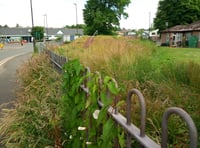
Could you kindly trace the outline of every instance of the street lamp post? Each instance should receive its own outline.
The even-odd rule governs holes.
[[[30,4],[31,12],[32,26],[32,31],[34,27],[33,11],[32,4],[32,0],[30,0]],[[33,37],[33,47],[35,54],[37,52],[35,40],[34,35]]]
[[[151,23],[151,12],[149,12],[149,37],[150,39],[150,35]]]
[[[47,14],[42,15],[44,16],[44,26],[46,34],[47,39],[48,37],[48,27],[47,18]]]
[[[76,32],[78,36],[78,27],[77,24],[78,26],[78,21],[77,8],[77,3],[74,3],[76,12]]]
[[[43,41],[45,44],[46,38],[45,40],[46,36],[46,26],[45,19],[45,15],[43,15],[44,19],[44,34]]]

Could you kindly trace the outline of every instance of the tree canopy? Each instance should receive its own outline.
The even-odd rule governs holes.
[[[6,23],[3,27],[3,25],[0,25],[0,27],[9,28],[9,27]]]
[[[84,33],[90,35],[94,34],[97,30],[98,32],[98,34],[104,34],[108,35],[113,33],[114,30],[118,27],[119,27],[119,22],[122,16],[127,19],[128,15],[124,10],[130,4],[131,0],[88,0],[83,11],[84,20],[86,25],[85,30],[84,28]]]
[[[43,39],[44,35],[44,27],[36,26],[33,28],[32,27],[31,35],[36,39],[34,40],[39,40]]]
[[[75,25],[66,25],[65,28],[69,28],[74,29],[78,28],[79,29],[84,29],[85,25],[86,24],[79,24]]]
[[[178,25],[184,25],[192,23],[200,19],[200,0],[160,0],[159,2],[158,9],[156,14],[156,18],[154,20],[154,26],[155,28],[160,30],[160,31],[173,26]]]

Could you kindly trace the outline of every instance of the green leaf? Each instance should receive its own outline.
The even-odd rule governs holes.
[[[99,113],[97,121],[97,125],[99,126],[100,124],[105,122],[106,119],[105,119],[107,116],[107,108],[105,107],[103,107]]]
[[[120,147],[125,147],[125,142],[124,138],[125,140],[124,131],[121,132],[123,133],[118,132],[118,136]]]
[[[107,106],[111,104],[112,102],[113,101],[109,98],[108,98],[106,93],[105,92],[101,92],[100,96],[101,100],[105,107],[106,106]]]
[[[116,107],[118,107],[125,103],[125,102],[126,101],[122,100],[117,103]]]
[[[111,136],[112,137],[114,132],[113,129],[115,129],[114,123],[112,119],[111,119],[107,120],[108,121],[104,124],[103,128],[103,132],[102,139],[106,140],[105,139]]]
[[[115,83],[113,81],[107,84],[107,85],[109,89],[112,94],[117,95],[119,93],[119,89],[117,88]]]
[[[90,106],[91,102],[91,100],[89,99],[87,99],[85,106],[86,109]]]
[[[112,82],[112,78],[108,76],[105,76],[104,80],[104,84],[106,84],[110,82],[111,80]]]
[[[103,133],[101,137],[102,141],[103,140],[101,144],[101,146],[102,148],[105,147],[112,147],[112,141],[117,135],[116,136],[117,132],[117,131],[114,123],[112,119],[110,117],[110,119],[106,121],[103,127]]]

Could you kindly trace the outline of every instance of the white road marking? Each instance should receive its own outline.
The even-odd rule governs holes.
[[[0,61],[0,66],[1,66],[10,60],[18,56],[20,56],[26,54],[28,52],[24,52],[13,56],[8,57]]]

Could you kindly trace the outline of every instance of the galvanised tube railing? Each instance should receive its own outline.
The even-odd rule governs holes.
[[[171,107],[169,108],[164,112],[162,120],[162,126],[161,145],[162,148],[167,148],[167,139],[168,135],[167,130],[168,121],[169,117],[173,114],[175,114],[181,117],[186,123],[188,127],[189,131],[190,147],[191,148],[197,148],[198,138],[197,130],[195,125],[192,119],[189,114],[182,109],[180,108],[175,107]]]
[[[126,147],[130,148],[131,146],[132,137],[134,137],[143,147],[150,148],[167,148],[167,139],[168,135],[167,130],[167,123],[169,118],[171,114],[176,114],[180,116],[186,123],[189,129],[190,143],[189,147],[192,148],[197,148],[198,144],[198,136],[196,127],[191,117],[183,109],[175,107],[170,107],[172,108],[167,109],[163,116],[162,123],[161,141],[161,145],[160,145],[155,142],[145,134],[146,112],[146,107],[144,98],[142,94],[139,90],[135,89],[133,89],[128,92],[126,103],[127,103],[127,108],[126,119],[122,114],[118,113],[118,112],[117,108],[113,108],[112,106],[109,107],[108,112],[118,125],[119,125],[128,133],[127,138],[127,143]],[[131,99],[133,94],[137,95],[138,98],[140,103],[141,111],[141,123],[140,128],[136,127],[135,125],[131,123]],[[48,54],[51,61],[53,63],[57,70],[62,71],[62,66],[68,61],[65,57],[57,55],[51,51],[47,50],[46,53]],[[88,78],[81,87],[89,96],[89,90],[86,85],[86,81],[90,81],[89,80]],[[100,99],[101,98],[97,98],[97,102],[101,108],[103,104]],[[87,66],[86,71],[86,73],[90,72],[90,70]],[[99,83],[103,83],[100,77]],[[98,87],[101,89],[101,86]],[[87,99],[87,94],[86,97]]]
[[[126,111],[127,116],[126,114],[127,120],[127,125],[130,125],[131,123],[131,99],[133,94],[136,94],[138,97],[140,105],[141,110],[141,114],[140,129],[140,137],[144,137],[145,135],[146,117],[146,106],[144,98],[140,91],[137,90],[137,89],[133,89],[129,91],[126,102],[127,104],[127,113]],[[131,147],[131,139],[130,141],[131,137],[130,134],[127,134],[127,146],[130,147]]]

